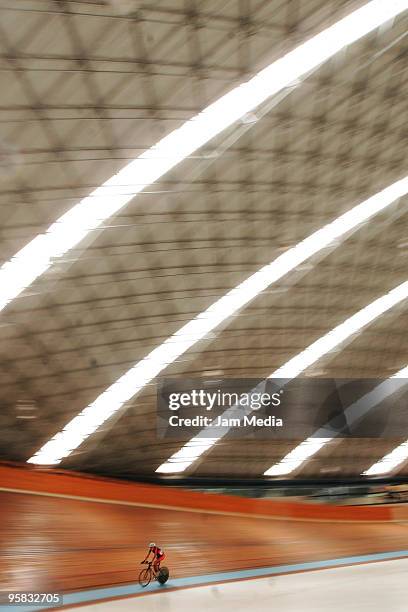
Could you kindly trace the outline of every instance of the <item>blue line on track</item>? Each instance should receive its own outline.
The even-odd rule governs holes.
[[[287,565],[283,565],[235,571],[217,573],[174,579],[170,579],[169,583],[162,586],[155,582],[143,589],[137,582],[126,585],[94,589],[64,594],[63,599],[64,605],[69,605],[90,603],[105,599],[126,597],[156,591],[175,588],[196,586],[251,578],[255,578],[327,568],[332,568],[376,561],[381,561],[408,557],[408,550],[403,550],[331,559]],[[39,606],[26,606],[22,605],[14,606],[0,606],[0,612],[8,612],[12,610],[20,612],[36,612],[41,610],[50,609]]]

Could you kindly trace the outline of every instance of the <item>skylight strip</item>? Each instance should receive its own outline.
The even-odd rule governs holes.
[[[327,333],[270,375],[269,378],[284,379],[293,379],[325,355],[351,337],[377,318],[408,297],[408,280],[399,286],[372,302]],[[311,438],[304,441],[289,456],[287,466],[276,468],[276,474],[273,466],[264,475],[276,475],[290,472],[303,462],[310,452],[316,452],[332,438],[321,438],[321,443],[316,442],[317,438]],[[179,470],[177,465],[172,460],[183,452],[184,447],[156,469],[156,473],[183,471],[203,454],[208,448],[204,449],[201,454],[196,453],[193,461],[183,463],[183,470]],[[211,431],[211,427],[207,427],[198,434],[193,440],[198,440],[201,436],[205,437]],[[224,436],[230,429],[225,428]],[[171,464],[174,469],[170,470]],[[288,470],[283,473],[283,469]],[[219,436],[216,441],[220,440]]]
[[[377,299],[365,307],[347,320],[313,343],[309,347],[293,358],[273,373],[272,377],[279,378],[294,378],[318,360],[358,332],[377,318],[408,297],[408,281],[406,281],[383,296]]]
[[[380,460],[374,464],[372,466],[362,473],[362,475],[369,476],[376,476],[390,473],[407,461],[408,457],[408,440],[398,446]]]
[[[408,460],[408,440],[399,445],[362,473],[362,475],[369,476],[375,476],[390,473],[400,466]],[[395,375],[397,378],[408,378],[408,366]]]
[[[129,370],[97,398],[29,459],[29,462],[50,464],[59,462],[68,455],[109,418],[121,408],[125,402],[135,395],[169,365],[210,332],[257,296],[262,291],[294,269],[309,258],[340,239],[376,214],[382,211],[408,192],[408,175],[353,208],[285,252],[269,264],[263,267],[194,318]]]
[[[321,431],[317,431],[313,437],[309,437],[292,450],[277,463],[263,473],[267,476],[275,476],[288,475],[294,471],[318,452],[329,442],[334,438],[334,436],[324,437],[325,433],[324,426]],[[406,379],[408,375],[408,367],[405,367],[387,380],[380,384],[372,391],[356,402],[345,411],[344,415],[347,423],[350,425],[360,419],[373,407],[379,403],[391,393],[395,392],[397,388],[388,386],[389,380],[397,378]],[[402,380],[401,386],[405,386],[407,380]],[[369,470],[363,474],[369,475]]]
[[[44,234],[39,234],[0,268],[0,311],[12,301],[52,265],[54,259],[62,256],[113,215],[146,187],[152,184],[183,160],[235,122],[253,110],[271,96],[282,90],[326,61],[338,52],[404,11],[408,8],[408,0],[373,0],[269,65],[248,81],[236,87],[169,134],[113,176],[58,219]]]

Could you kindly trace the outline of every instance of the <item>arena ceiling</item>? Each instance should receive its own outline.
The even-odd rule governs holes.
[[[267,101],[242,121],[235,123],[148,188],[55,263],[0,314],[0,457],[23,462],[133,365],[218,298],[322,226],[407,174],[408,15],[407,11],[334,56],[302,81]],[[0,27],[1,92],[0,97],[0,264],[7,261],[66,211],[129,162],[230,89],[364,3],[356,0],[158,0],[108,0],[102,1],[2,0]],[[406,280],[408,249],[408,196],[404,196],[337,246],[321,253],[274,284],[168,367],[160,376],[265,377],[351,315]],[[156,379],[125,405],[125,409],[63,462],[61,467],[129,476],[149,475],[181,445],[156,438]],[[400,303],[304,372],[308,377],[344,377],[387,378],[407,365],[408,318],[405,302]],[[238,442],[226,436],[185,473],[198,476],[258,476],[290,450],[294,443]],[[351,440],[332,442],[295,473],[296,478],[332,474],[356,476],[395,446],[395,441]]]

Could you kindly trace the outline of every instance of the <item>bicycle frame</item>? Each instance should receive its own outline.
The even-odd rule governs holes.
[[[153,561],[149,561],[144,563],[148,566],[146,568],[142,569],[139,575],[139,583],[142,587],[146,587],[151,582],[153,578],[157,580],[157,573],[154,568],[153,565]]]

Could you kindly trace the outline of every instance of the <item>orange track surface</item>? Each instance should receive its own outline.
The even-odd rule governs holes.
[[[408,549],[408,526],[387,521],[379,522],[336,523],[276,518],[245,517],[238,515],[220,515],[198,510],[174,510],[94,502],[0,491],[0,589],[70,590],[137,580],[140,561],[145,553],[147,541],[154,540],[166,550],[166,563],[175,577],[226,570],[249,568],[391,550]],[[199,505],[203,497],[213,504],[220,504],[224,501],[239,507],[242,499],[199,494],[191,494]],[[108,481],[74,477],[86,484],[88,496],[92,496],[93,490],[92,484],[109,488],[115,484]],[[18,488],[25,474],[14,468],[14,488]],[[178,503],[179,491],[163,489],[163,496],[172,495],[174,505]],[[139,485],[119,484],[130,490],[140,490]],[[0,467],[0,487],[5,487],[4,473]],[[144,496],[147,488],[150,492],[159,488],[142,486]],[[322,514],[327,506],[314,506]],[[43,482],[47,481],[48,474],[41,474]],[[67,476],[52,476],[63,481]]]

